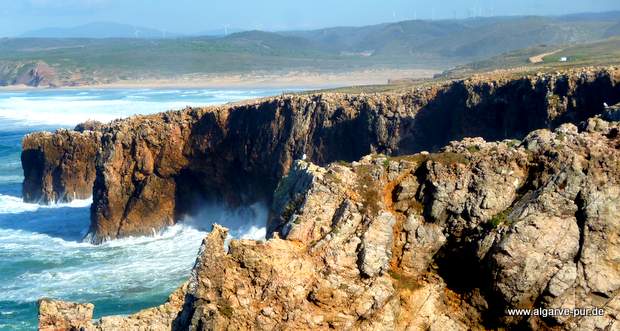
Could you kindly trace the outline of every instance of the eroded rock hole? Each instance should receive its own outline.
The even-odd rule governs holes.
[[[213,179],[199,172],[183,171],[176,178],[176,200],[175,217],[179,222],[201,230],[210,231],[212,224],[216,223],[230,229],[230,236],[236,238],[262,240],[266,235],[266,227],[269,211],[267,198],[253,191],[249,192],[238,191],[236,195],[229,191],[231,189],[223,186],[213,185]],[[240,186],[240,190],[244,189]]]

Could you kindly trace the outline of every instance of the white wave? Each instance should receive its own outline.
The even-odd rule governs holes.
[[[45,212],[46,218],[22,219],[0,218],[0,269],[3,264],[29,265],[22,270],[0,280],[4,300],[18,303],[31,302],[43,297],[77,301],[110,300],[148,296],[154,293],[168,293],[188,277],[200,244],[214,222],[230,228],[230,238],[261,240],[265,238],[265,223],[268,215],[266,206],[259,204],[230,210],[217,205],[207,205],[199,215],[150,236],[132,237],[109,241],[99,245],[82,242],[77,238],[76,227],[86,228],[88,212],[82,209],[63,210],[22,203],[19,198],[0,195],[0,201],[12,206],[13,211],[25,205],[31,208],[40,208],[38,212]],[[54,231],[68,231],[65,239],[56,236]],[[63,230],[63,221],[68,226]]]
[[[48,205],[41,205],[32,203],[28,203],[24,202],[22,198],[18,197],[0,194],[0,214],[14,214],[26,212],[30,212],[35,211],[41,209],[64,208],[82,208],[90,206],[92,203],[92,199],[80,200],[74,200],[68,203],[64,203]]]
[[[234,238],[260,240],[264,240],[266,236],[266,225],[268,214],[268,209],[263,203],[256,203],[249,206],[245,206],[233,209],[228,208],[224,208],[220,205],[210,204],[203,206],[197,215],[186,218],[182,223],[202,229],[210,230],[212,224],[217,223],[229,229],[229,239]]]
[[[128,238],[112,241],[98,246],[85,243],[69,242],[39,234],[29,234],[22,232],[23,240],[35,241],[38,245],[32,244],[23,246],[22,250],[31,249],[32,255],[23,255],[12,258],[34,266],[1,284],[3,291],[3,300],[19,302],[31,302],[43,297],[86,301],[108,297],[124,297],[149,294],[152,290],[163,291],[170,291],[186,278],[189,273],[202,239],[206,234],[191,227],[179,225],[171,228],[158,237]],[[4,241],[13,240],[19,246],[18,233],[5,237],[4,231],[0,230]],[[0,251],[7,249],[0,245]],[[13,251],[18,248],[12,247]]]
[[[72,126],[87,120],[96,120],[105,122],[138,114],[150,114],[175,109],[179,109],[189,106],[202,106],[223,103],[256,97],[258,95],[276,95],[280,91],[272,90],[237,90],[233,91],[217,90],[89,90],[88,92],[70,91],[55,91],[56,94],[31,92],[20,95],[0,95],[0,119],[16,121],[26,126],[47,125]]]

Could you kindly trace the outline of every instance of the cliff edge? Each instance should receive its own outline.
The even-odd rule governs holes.
[[[620,103],[620,70],[613,68],[602,69],[583,69],[513,78],[478,78],[417,87],[394,93],[352,95],[333,93],[306,95],[288,95],[239,104],[181,110],[114,121],[90,133],[59,132],[55,134],[33,134],[24,139],[24,197],[26,201],[55,202],[85,196],[92,191],[91,225],[89,237],[95,243],[124,236],[149,234],[176,222],[206,201],[221,200],[233,206],[263,200],[269,202],[278,182],[303,155],[320,166],[339,160],[352,161],[371,153],[406,155],[426,150],[434,152],[451,141],[469,137],[481,137],[491,142],[511,138],[521,139],[532,130],[557,127],[563,123],[577,123],[605,111],[603,104]],[[77,174],[72,180],[67,174]]]

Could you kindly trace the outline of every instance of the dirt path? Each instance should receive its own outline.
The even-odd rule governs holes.
[[[529,58],[529,62],[535,64],[544,62],[544,57],[555,54],[562,51],[564,49],[559,49],[553,51],[536,55]]]

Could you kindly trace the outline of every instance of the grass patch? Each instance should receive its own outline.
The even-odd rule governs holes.
[[[470,163],[469,159],[465,156],[461,154],[452,152],[444,152],[442,153],[430,154],[430,159],[436,162],[443,163],[441,164],[448,165],[464,164],[466,165]]]
[[[475,153],[480,151],[482,149],[479,146],[475,145],[470,145],[472,146],[468,146],[467,149],[470,153]]]
[[[489,223],[492,228],[496,228],[501,225],[504,224],[508,224],[509,222],[509,216],[512,211],[511,208],[509,208],[499,213],[492,217],[489,221]]]
[[[404,272],[391,270],[387,272],[392,278],[394,280],[394,284],[397,290],[408,290],[413,291],[420,288],[421,286],[419,281],[416,277],[404,274]]]
[[[224,316],[228,318],[230,318],[232,317],[234,313],[234,310],[230,304],[226,302],[224,303],[220,303],[218,306],[218,311]]]
[[[507,146],[510,148],[514,148],[518,147],[521,143],[521,141],[514,139],[512,140],[511,140],[507,142]]]
[[[361,166],[356,169],[358,177],[357,187],[356,190],[360,195],[362,199],[364,208],[364,212],[371,215],[375,215],[379,213],[382,195],[378,188],[381,185],[376,185],[375,181],[370,173],[374,170],[374,166],[366,165],[365,166]]]

